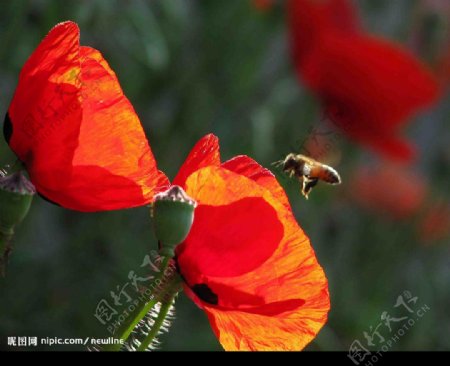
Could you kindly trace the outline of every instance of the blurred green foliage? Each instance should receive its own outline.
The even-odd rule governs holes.
[[[22,65],[46,33],[58,22],[70,19],[80,24],[82,44],[99,49],[117,74],[125,92],[137,110],[160,168],[172,178],[195,142],[205,134],[212,132],[219,136],[223,160],[245,153],[266,166],[295,149],[321,115],[317,101],[296,79],[288,56],[283,10],[280,5],[267,12],[257,11],[248,0],[166,0],[142,1],[96,0],[88,1],[0,0],[0,111],[6,112]],[[345,140],[339,139],[343,158],[338,166],[344,181],[343,188],[318,187],[307,202],[300,196],[297,182],[276,173],[285,188],[299,222],[308,235],[329,280],[332,306],[328,323],[308,350],[347,350],[354,339],[364,341],[363,332],[378,324],[384,310],[396,315],[393,306],[398,296],[408,290],[431,309],[391,348],[395,350],[449,350],[450,314],[450,250],[448,239],[429,246],[421,245],[415,233],[416,217],[399,223],[363,210],[354,205],[345,194],[345,183],[356,165],[370,161],[371,155]],[[148,208],[87,214],[68,211],[36,198],[29,215],[18,230],[7,278],[0,282],[0,349],[13,349],[6,346],[6,336],[73,337],[107,337],[106,329],[93,317],[97,303],[127,279],[128,272],[140,265],[145,254],[157,247],[149,222]],[[432,110],[416,118],[407,133],[420,145],[422,153],[416,168],[429,180],[429,197],[449,200],[450,156],[449,97]],[[366,28],[407,44],[418,26],[415,11],[418,1],[360,0],[359,4]],[[205,315],[182,293],[176,303],[177,316],[170,333],[162,338],[162,350],[221,350]],[[438,17],[425,27],[430,37],[441,40],[442,19]],[[15,160],[3,138],[0,142],[0,167]],[[79,346],[46,347],[42,350],[83,349]],[[380,182],[374,177],[373,184],[386,185],[386,191],[394,182]],[[434,59],[428,53],[423,58]]]

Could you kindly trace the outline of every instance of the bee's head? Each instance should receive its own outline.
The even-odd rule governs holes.
[[[289,154],[288,154],[283,162],[283,171],[288,172],[294,170],[295,170],[298,165],[298,159],[296,155],[296,154],[291,153]]]

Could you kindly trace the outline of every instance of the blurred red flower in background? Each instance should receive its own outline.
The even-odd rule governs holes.
[[[421,219],[418,228],[419,236],[422,242],[426,244],[430,244],[437,241],[444,239],[450,236],[450,205],[446,202],[435,202],[429,206],[424,215]]]
[[[266,11],[270,9],[274,4],[275,0],[252,0],[252,3],[255,8],[261,11]]]
[[[427,185],[425,181],[422,177],[403,166],[396,165],[392,163],[384,162],[375,165],[359,167],[350,178],[348,189],[351,197],[359,204],[363,207],[381,214],[387,214],[390,218],[399,219],[407,218],[419,211],[424,203],[427,193]]]
[[[185,282],[185,290],[190,298],[205,311],[215,333],[225,350],[300,350],[312,340],[326,321],[329,308],[329,298],[327,281],[310,245],[309,240],[297,223],[292,213],[287,197],[271,172],[265,169],[247,156],[238,156],[224,163],[220,162],[218,140],[214,135],[208,135],[198,142],[181,168],[173,183],[183,187],[189,196],[195,199],[198,203],[192,228],[186,240],[176,248],[176,258],[178,269]]]
[[[126,208],[143,205],[150,202],[155,194],[168,186],[168,179],[157,170],[156,163],[139,120],[131,104],[123,93],[116,76],[98,50],[79,45],[79,29],[75,23],[68,21],[55,26],[28,59],[21,71],[17,88],[5,119],[4,135],[11,148],[25,165],[31,180],[39,193],[48,199],[64,207],[81,211],[94,211]]]
[[[428,106],[438,98],[437,82],[428,70],[407,51],[389,41],[366,34],[361,29],[354,9],[348,0],[289,0],[287,8],[293,62],[299,77],[319,98],[327,115],[347,136],[388,157],[404,161],[410,160],[415,153],[412,145],[398,136],[398,129],[421,108]]]
[[[443,51],[437,63],[436,68],[436,73],[438,77],[438,79],[441,84],[443,88],[448,88],[450,85],[450,46],[444,51]]]

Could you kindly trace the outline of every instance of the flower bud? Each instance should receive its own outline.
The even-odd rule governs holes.
[[[14,228],[24,219],[28,212],[31,204],[35,189],[31,182],[20,171],[6,176],[0,173],[0,275],[5,276],[6,266],[11,249],[11,240],[14,234]]]
[[[24,176],[22,172],[18,172],[5,176],[0,176],[0,232],[6,235],[13,234],[14,227],[24,219],[28,212],[31,204],[35,189],[31,182]]]
[[[178,186],[172,186],[166,191],[156,195],[152,207],[153,224],[156,236],[160,244],[160,254],[169,257],[174,257],[174,247],[185,240],[188,235],[193,223],[194,215],[194,211],[197,204],[192,198],[190,198],[182,188]]]

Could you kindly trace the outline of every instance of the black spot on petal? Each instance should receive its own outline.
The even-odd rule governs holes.
[[[194,293],[203,301],[210,304],[217,305],[218,303],[218,296],[205,284],[197,284],[191,287],[191,288]]]
[[[181,271],[177,258],[177,256],[174,257],[174,258],[176,270],[185,283],[190,287],[193,292],[197,295],[199,299],[205,302],[213,305],[217,305],[218,303],[218,295],[213,292],[206,284],[197,284],[193,286],[190,286],[187,282]]]
[[[9,144],[11,138],[13,133],[13,127],[8,113],[7,112],[4,120],[3,131],[4,137],[7,143]]]

